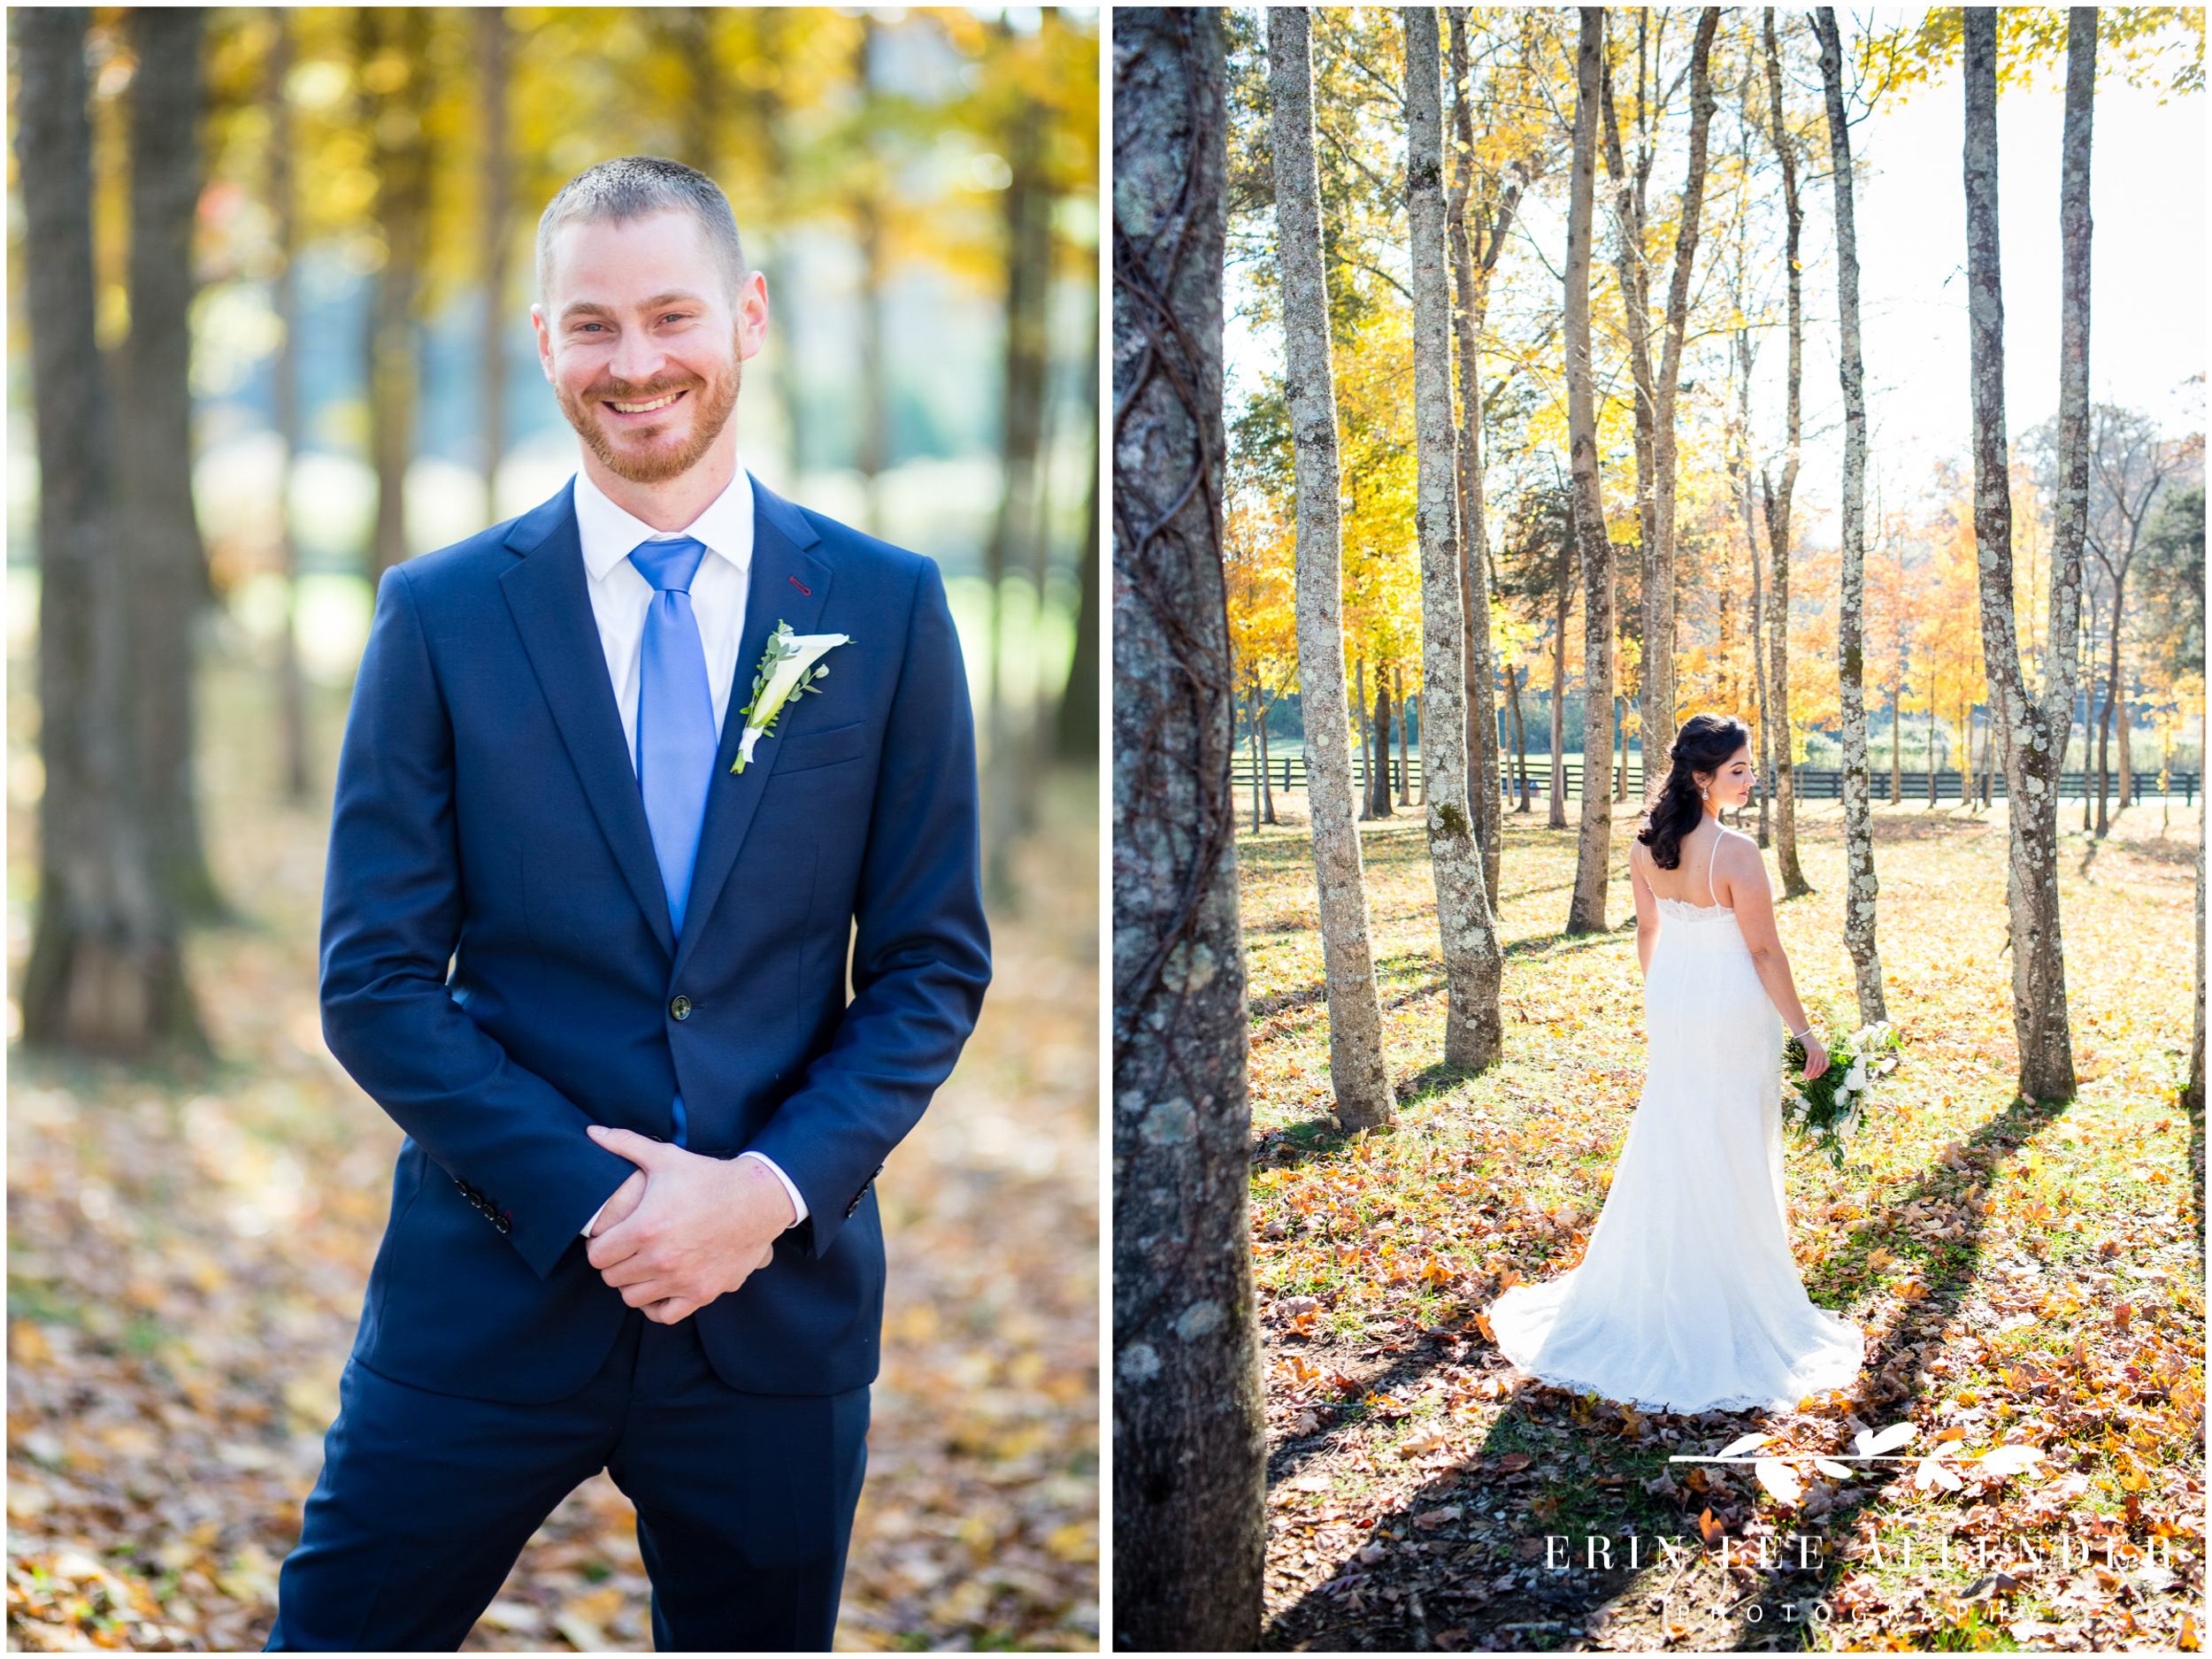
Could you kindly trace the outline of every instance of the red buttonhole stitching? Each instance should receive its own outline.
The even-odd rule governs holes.
[[[787,578],[803,595],[811,596],[811,589],[801,583],[795,576],[790,576]]]

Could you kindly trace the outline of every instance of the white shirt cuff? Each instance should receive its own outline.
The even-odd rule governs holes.
[[[809,1210],[805,1199],[789,1178],[773,1160],[757,1151],[749,1150],[739,1154],[740,1157],[753,1159],[765,1166],[781,1184],[791,1202],[795,1210],[794,1225],[808,1218]]]
[[[591,1234],[606,1206],[603,1202],[580,1231],[581,1236],[588,1238]]]

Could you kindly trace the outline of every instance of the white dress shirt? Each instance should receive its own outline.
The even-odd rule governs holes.
[[[573,481],[573,501],[589,596],[623,729],[626,750],[635,771],[642,634],[655,589],[628,557],[647,541],[692,539],[707,548],[688,590],[704,654],[718,739],[728,710],[745,622],[754,527],[754,502],[749,479],[741,459],[729,485],[690,525],[676,532],[657,531],[610,500],[580,467]],[[795,1223],[809,1215],[805,1199],[780,1166],[762,1154],[749,1151],[739,1156],[758,1161],[775,1175],[793,1203]],[[582,1231],[588,1237],[599,1217],[596,1212]]]

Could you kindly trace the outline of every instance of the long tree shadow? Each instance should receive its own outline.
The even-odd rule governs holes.
[[[1859,1271],[1878,1247],[1904,1263],[1903,1284],[1925,1284],[1928,1294],[1906,1302],[1888,1325],[1868,1332],[1870,1386],[1863,1401],[1868,1415],[1846,1417],[1844,1428],[1881,1426],[1868,1417],[1902,1422],[1931,1380],[1924,1366],[1934,1356],[1975,1279],[1987,1221],[1979,1203],[2003,1161],[2062,1117],[2071,1102],[2017,1098],[1945,1151],[1889,1208],[1897,1219],[1854,1248]],[[1782,1584],[1770,1575],[1745,1601],[1736,1618],[1732,1647],[1769,1647],[1784,1624],[1778,1617],[1784,1592],[1800,1601],[1809,1594],[1824,1600],[1839,1586],[1848,1570],[1832,1550],[1815,1571]],[[1910,1215],[1916,1206],[1955,1199],[1964,1202],[1958,1235],[1935,1241],[1914,1233]],[[1912,1479],[1911,1466],[1900,1464],[1896,1474],[1864,1484],[1855,1493],[1862,1504]],[[1858,1277],[1847,1267],[1841,1277]]]
[[[1335,1550],[1323,1583],[1306,1590],[1267,1624],[1263,1647],[1409,1648],[1593,1646],[1662,1646],[1670,1639],[1690,1648],[1806,1647],[1816,1640],[1808,1609],[1839,1587],[1847,1568],[1825,1540],[1839,1524],[1910,1472],[1843,1490],[1832,1513],[1800,1523],[1804,1546],[1776,1540],[1770,1562],[1742,1563],[1755,1495],[1724,1475],[1691,1486],[1668,1478],[1670,1455],[1717,1451],[1724,1441],[1770,1424],[1767,1411],[1645,1415],[1528,1381],[1471,1333],[1434,1330],[1362,1351],[1391,1363],[1363,1383],[1359,1400],[1329,1407],[1330,1419],[1274,1449],[1267,1471],[1278,1529],[1313,1526],[1320,1537],[1354,1517],[1330,1497],[1297,1519],[1303,1491],[1285,1485],[1375,1415],[1403,1412],[1393,1396],[1440,1371],[1451,1382],[1517,1379],[1508,1406],[1472,1451],[1449,1458],[1408,1501],[1382,1514],[1361,1513],[1352,1542]],[[1897,1279],[1926,1288],[1868,1336],[1867,1356],[1850,1405],[1835,1424],[1834,1450],[1857,1431],[1902,1419],[1928,1382],[1925,1371],[1975,1279],[1986,1223],[1978,1202],[2004,1160],[2063,1116],[2067,1102],[2016,1101],[1940,1154],[1860,1237],[1811,1277],[1813,1300],[1847,1310],[1877,1248],[1887,1250]],[[1733,1542],[1734,1564],[1709,1573],[1700,1520],[1704,1512]],[[1686,1608],[1671,1594],[1694,1571],[1720,1601]],[[1963,1206],[1957,1221],[1930,1228],[1925,1211],[1939,1202]],[[2201,1169],[2201,1117],[2196,1118],[2192,1156]]]

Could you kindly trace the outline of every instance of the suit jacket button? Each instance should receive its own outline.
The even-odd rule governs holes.
[[[682,1021],[688,1018],[692,1010],[692,1003],[687,997],[679,995],[672,1000],[670,1005],[670,1013],[676,1020]]]

